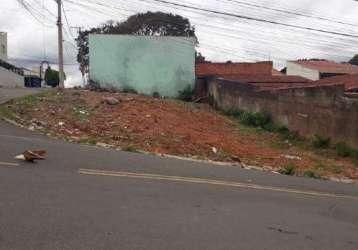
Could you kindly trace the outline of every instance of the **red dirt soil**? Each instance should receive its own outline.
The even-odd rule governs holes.
[[[19,117],[19,121],[27,126],[35,123],[44,132],[67,138],[79,142],[104,143],[117,146],[131,150],[137,150],[220,161],[235,162],[240,161],[248,165],[265,166],[272,169],[280,169],[293,162],[299,172],[312,168],[317,160],[327,160],[322,157],[287,144],[283,149],[273,148],[272,143],[278,140],[279,135],[266,132],[247,132],[243,126],[236,120],[226,117],[205,104],[199,104],[185,103],[177,100],[159,99],[131,94],[67,90],[62,92],[51,91],[29,103],[19,101],[9,102],[8,107]],[[345,164],[344,171],[338,175],[358,179],[358,169],[344,159],[339,162],[331,160],[332,164]],[[105,97],[113,97],[121,101],[116,105],[109,105],[103,101]],[[300,157],[300,160],[290,160],[283,155],[292,155]],[[323,173],[330,175],[329,170]]]

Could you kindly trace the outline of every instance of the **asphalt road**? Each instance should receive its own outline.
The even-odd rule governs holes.
[[[358,187],[353,185],[285,176],[255,171],[249,171],[234,167],[228,167],[122,152],[89,146],[72,144],[47,138],[0,121],[0,249],[139,249],[158,250],[171,249],[178,250],[259,249],[290,250],[317,249],[358,250]],[[45,161],[34,164],[16,161],[14,156],[29,148],[47,149],[49,155]],[[0,100],[3,101],[11,97],[8,90],[0,89]]]

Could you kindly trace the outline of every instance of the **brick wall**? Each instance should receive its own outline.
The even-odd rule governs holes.
[[[272,75],[273,66],[273,62],[259,62],[255,63],[202,63],[196,64],[196,73],[197,77],[213,76],[242,75]]]
[[[208,84],[208,92],[220,109],[238,109],[252,112],[267,111],[271,114],[272,118],[275,123],[287,126],[290,130],[299,132],[303,136],[309,137],[317,134],[327,136],[331,138],[333,142],[345,142],[351,146],[358,148],[358,98],[349,97],[344,94],[344,85],[319,86],[302,88],[294,88],[272,91],[259,91],[259,88],[249,84],[243,84],[228,80],[218,79],[212,79]]]

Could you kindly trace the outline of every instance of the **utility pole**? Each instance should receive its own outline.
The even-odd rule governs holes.
[[[56,0],[58,5],[58,19],[57,23],[58,29],[58,54],[59,74],[59,88],[64,88],[64,66],[63,47],[63,33],[62,27],[63,29],[62,18],[62,11],[61,0]]]

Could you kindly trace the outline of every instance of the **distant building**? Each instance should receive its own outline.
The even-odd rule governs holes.
[[[314,81],[322,79],[328,77],[343,75],[358,74],[358,66],[354,66],[350,64],[346,63],[339,63],[331,61],[321,60],[300,60],[296,61],[287,61],[287,69],[286,74],[289,75],[301,76]]]
[[[103,35],[97,34],[89,36],[89,57],[90,79],[93,82],[104,88],[123,90],[134,90],[139,93],[148,95],[159,94],[160,96],[175,97],[182,91],[189,87],[193,88],[195,81],[195,40],[187,37],[153,36],[111,35]]]
[[[24,73],[23,69],[17,67],[9,63],[8,62],[8,58],[7,37],[7,33],[5,32],[0,32],[0,86],[3,87],[24,87]]]
[[[245,76],[272,76],[273,70],[273,62],[269,61],[265,62],[260,62],[250,63],[242,62],[238,63],[229,61],[225,63],[219,63],[205,62],[196,64],[196,74],[195,97],[198,98],[202,98],[207,96],[208,86],[208,81],[213,78],[238,79],[240,79]]]
[[[270,76],[262,75],[249,75],[245,76],[236,76],[232,77],[228,76],[219,79],[230,81],[234,81],[241,84],[249,86],[259,91],[268,90],[277,90],[291,88],[300,88],[310,86],[312,86],[314,82],[306,78],[298,76],[274,75]]]
[[[6,61],[8,60],[7,43],[7,33],[5,32],[0,32],[0,60]]]
[[[321,80],[314,82],[314,84],[319,85],[335,85],[344,84],[346,93],[347,92],[353,92],[358,93],[358,74],[353,74],[355,75],[344,75],[332,77],[325,78]]]
[[[9,88],[16,87],[24,87],[24,74],[23,69],[17,67],[4,61],[0,60],[0,86],[3,87],[11,87]]]

